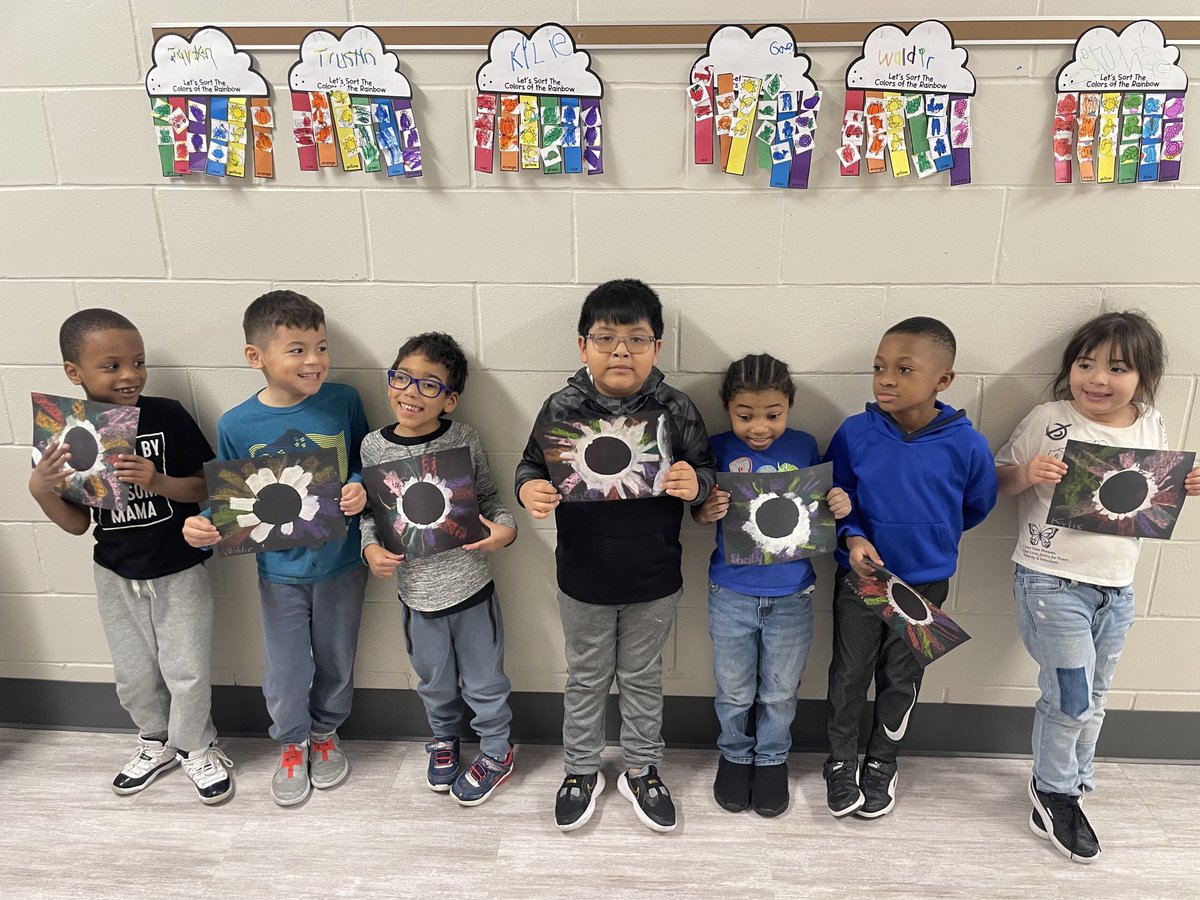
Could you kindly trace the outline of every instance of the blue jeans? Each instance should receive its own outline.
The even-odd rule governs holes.
[[[1025,646],[1040,668],[1038,680],[1041,696],[1036,703],[1032,739],[1035,779],[1038,790],[1077,796],[1094,788],[1094,755],[1105,712],[1105,698],[1134,615],[1133,586],[1113,587],[1095,585],[1041,573],[1016,565],[1014,577],[1014,593],[1018,609],[1020,634]]]
[[[729,762],[764,766],[785,763],[792,744],[790,728],[796,712],[797,692],[813,637],[812,586],[799,593],[775,597],[748,596],[710,583],[709,600],[710,636],[713,642],[716,689],[715,707],[721,730],[716,746]],[[756,709],[755,734],[747,734],[751,709]]]

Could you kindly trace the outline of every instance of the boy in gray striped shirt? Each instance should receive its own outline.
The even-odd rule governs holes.
[[[433,791],[450,792],[462,806],[483,803],[512,772],[513,756],[509,738],[511,712],[507,702],[511,685],[503,670],[503,624],[486,554],[510,545],[516,538],[515,518],[502,504],[475,429],[442,417],[456,408],[467,378],[468,364],[462,349],[450,335],[430,332],[412,337],[400,348],[388,378],[388,400],[397,422],[365,436],[361,446],[362,465],[367,467],[457,448],[468,448],[473,465],[475,489],[487,538],[461,547],[410,560],[383,547],[378,532],[387,524],[368,507],[361,518],[363,558],[377,578],[395,577],[403,610],[406,644],[434,740],[425,746],[430,755],[426,782]],[[469,723],[480,738],[480,753],[468,768],[460,767],[459,747],[469,708],[474,714]],[[372,494],[371,505],[381,501]]]

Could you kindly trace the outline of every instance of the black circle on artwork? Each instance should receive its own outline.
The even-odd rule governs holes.
[[[755,523],[760,531],[768,538],[781,538],[790,535],[794,532],[799,521],[799,511],[794,501],[781,497],[773,497],[760,505],[755,512]]]
[[[604,475],[614,475],[626,471],[632,460],[632,450],[626,442],[616,437],[603,435],[594,439],[585,450],[584,461],[589,470],[597,474]]]
[[[91,469],[100,453],[100,449],[95,435],[89,430],[81,426],[74,426],[67,430],[63,436],[62,443],[68,444],[70,457],[69,464],[73,470],[85,472]]]
[[[296,521],[302,509],[302,499],[294,487],[281,483],[273,483],[265,486],[258,492],[252,513],[262,522],[274,525],[280,525]]]
[[[929,618],[929,612],[919,595],[906,585],[894,581],[890,586],[889,591],[890,597],[901,612],[910,619],[921,622]]]
[[[1144,502],[1150,489],[1144,474],[1134,470],[1124,470],[1114,474],[1104,481],[1099,490],[1099,499],[1101,506],[1112,513],[1121,514],[1129,513],[1139,508]]]
[[[404,490],[401,500],[401,513],[408,522],[417,525],[430,525],[442,517],[446,510],[446,499],[441,490],[435,485],[425,481],[419,481]]]

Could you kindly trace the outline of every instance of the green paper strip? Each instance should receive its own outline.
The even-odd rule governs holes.
[[[539,100],[540,142],[543,147],[551,145],[549,139],[556,135],[560,138],[559,143],[561,153],[561,115],[558,98],[553,96],[540,96]],[[558,161],[552,163],[546,162],[543,170],[545,174],[561,174],[563,170],[561,155]]]
[[[1135,183],[1137,179],[1137,173],[1140,160],[1140,149],[1138,141],[1126,144],[1119,145],[1118,154],[1118,183],[1122,184]]]
[[[380,151],[374,133],[373,123],[368,125],[355,125],[354,129],[359,145],[359,150],[363,165],[363,170],[367,172],[379,172],[382,168]],[[370,99],[364,96],[351,96],[351,102],[352,106],[370,109]]]
[[[154,121],[155,128],[171,128],[167,118],[170,114],[170,104],[167,97],[151,97],[152,116]],[[159,152],[163,177],[178,177],[179,173],[174,171],[174,142],[170,144],[159,144],[157,148]]]

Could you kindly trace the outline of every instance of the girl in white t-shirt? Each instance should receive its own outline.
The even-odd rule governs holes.
[[[1014,555],[1014,589],[1022,641],[1040,667],[1032,740],[1034,767],[1029,792],[1033,805],[1029,827],[1070,859],[1087,864],[1099,856],[1100,845],[1080,805],[1082,794],[1094,788],[1093,756],[1104,716],[1105,698],[1134,613],[1132,585],[1140,538],[1097,533],[1046,524],[1054,489],[1069,469],[1062,457],[1067,440],[1128,448],[1167,449],[1166,429],[1153,401],[1166,363],[1162,336],[1147,317],[1135,311],[1103,314],[1078,328],[1067,344],[1053,388],[1055,400],[1038,406],[1025,417],[996,456],[1001,493],[1018,496],[1018,541]],[[1200,494],[1200,467],[1187,474],[1182,486],[1189,496]],[[1145,504],[1149,504],[1155,489],[1147,480]],[[1180,490],[1180,485],[1160,484],[1157,491]],[[1123,508],[1117,515],[1137,515],[1138,509]]]

